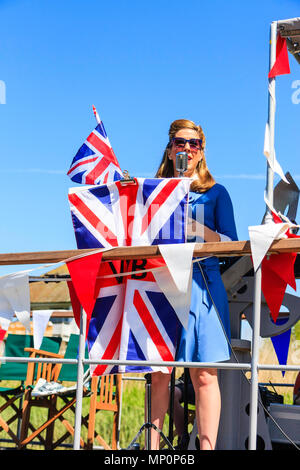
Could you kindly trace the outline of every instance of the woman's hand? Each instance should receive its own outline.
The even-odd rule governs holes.
[[[188,218],[187,231],[187,235],[190,237],[201,237],[206,242],[219,242],[220,238],[219,234],[210,229],[206,226],[202,224],[191,218]]]

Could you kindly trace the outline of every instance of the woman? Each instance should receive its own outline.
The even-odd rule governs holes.
[[[183,175],[192,179],[190,189],[189,204],[190,222],[188,226],[188,241],[202,241],[211,242],[237,240],[232,204],[227,190],[215,181],[207,168],[204,151],[205,147],[205,136],[201,127],[189,120],[180,119],[173,122],[169,130],[169,140],[156,176],[157,178],[179,177],[176,168],[176,154],[181,151],[188,153],[188,169]],[[230,358],[230,333],[229,312],[226,292],[221,278],[218,259],[213,256],[198,263],[194,263],[191,305],[188,328],[182,330],[176,355],[176,361],[197,362],[212,362],[225,361]],[[200,450],[214,450],[216,442],[220,417],[221,401],[216,368],[190,368],[189,370],[195,393],[196,415],[200,445]],[[161,430],[169,402],[168,384],[171,377],[167,374],[158,372],[152,374],[151,400],[151,412],[152,422]],[[151,449],[159,449],[159,434],[151,430]]]

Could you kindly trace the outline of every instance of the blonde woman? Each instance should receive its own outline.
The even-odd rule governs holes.
[[[183,151],[188,154],[188,168],[183,176],[191,178],[189,205],[190,223],[188,227],[188,241],[211,242],[237,240],[237,236],[231,199],[225,187],[215,182],[207,167],[205,156],[205,136],[200,126],[189,120],[180,119],[173,122],[169,130],[169,140],[156,176],[160,178],[179,177],[176,168],[176,154]],[[181,331],[176,356],[176,361],[197,362],[215,362],[228,360],[230,356],[230,333],[229,312],[226,292],[221,278],[218,259],[213,256],[198,263],[194,263],[192,291],[188,328]],[[217,368],[201,368],[193,367],[189,370],[195,393],[196,415],[200,446],[200,450],[214,450],[216,443],[220,416],[221,402],[217,373]],[[152,374],[151,401],[151,421],[161,430],[169,402],[169,375],[158,372]],[[152,429],[151,434],[151,449],[159,449],[159,434]]]

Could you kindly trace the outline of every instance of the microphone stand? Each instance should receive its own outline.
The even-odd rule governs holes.
[[[167,445],[168,445],[169,449],[174,450],[173,446],[169,440],[164,434],[162,430],[158,429],[151,421],[151,381],[152,383],[151,377],[151,373],[145,374],[146,384],[146,422],[142,426],[134,438],[129,445],[126,450],[134,449],[135,447],[134,445],[144,429],[146,430],[146,437],[145,450],[151,450],[151,428],[155,429],[161,436]]]

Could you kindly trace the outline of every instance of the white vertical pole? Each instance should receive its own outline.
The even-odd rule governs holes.
[[[261,281],[262,275],[260,266],[254,274],[254,302],[252,343],[251,360],[251,378],[250,401],[249,439],[249,450],[256,450],[257,430],[258,394],[258,369],[259,349],[260,327],[261,305]],[[270,78],[268,90],[268,116],[270,156],[269,157],[272,163],[274,162],[274,146],[275,124],[275,110],[276,106],[275,93],[275,78]],[[269,60],[269,71],[273,66],[276,59],[277,21],[271,22],[270,31]],[[267,165],[266,191],[269,202],[273,205],[274,173],[269,163]],[[267,207],[265,222],[273,218],[268,207]]]
[[[254,274],[254,303],[252,340],[251,363],[251,377],[250,400],[249,440],[248,450],[256,450],[257,422],[258,398],[258,371],[259,349],[260,326],[261,304],[261,264]]]
[[[86,332],[87,318],[86,313],[81,307],[80,322],[79,349],[78,354],[77,384],[76,393],[75,419],[74,433],[74,437],[73,450],[80,450],[81,426],[82,411],[83,391],[83,385],[84,367],[83,362],[85,355],[85,346]]]
[[[276,107],[275,90],[275,78],[270,78],[268,86],[268,118],[269,134],[270,154],[269,158],[272,163],[274,162],[274,146],[275,124],[275,111]],[[271,23],[270,32],[269,59],[269,71],[273,66],[276,59],[276,49],[277,27],[277,21]],[[267,166],[267,170],[266,191],[269,202],[273,205],[273,195],[274,177],[274,173],[271,167],[268,162]],[[272,217],[269,210],[267,207],[267,217]]]
[[[120,395],[119,400],[120,400],[119,409],[118,427],[117,436],[117,449],[120,450],[120,432],[121,426],[122,410],[122,406],[123,388],[123,380],[121,379]]]
[[[254,310],[253,315],[252,350],[251,353],[251,378],[250,401],[249,439],[249,450],[256,450],[257,430],[258,394],[258,369],[259,349],[260,327],[261,305],[261,265],[256,272],[254,272],[254,297],[253,306]],[[275,93],[275,78],[270,78],[268,90],[268,116],[270,156],[269,157],[272,163],[274,162],[274,144],[275,122],[275,110],[276,106]],[[269,71],[273,67],[276,57],[277,21],[271,23],[270,30],[269,59]],[[273,197],[274,173],[269,163],[267,165],[266,191],[269,202],[273,205]],[[265,222],[273,218],[268,207],[267,207]]]

